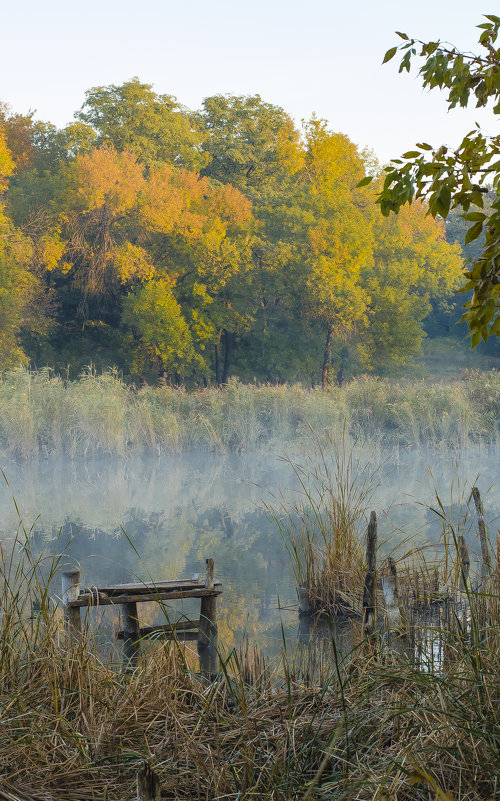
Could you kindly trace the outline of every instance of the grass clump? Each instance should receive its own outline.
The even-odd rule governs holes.
[[[280,497],[278,507],[268,504],[267,508],[279,529],[291,560],[298,588],[300,608],[305,615],[324,612],[332,616],[361,613],[362,588],[366,567],[359,529],[365,515],[367,502],[374,489],[378,468],[373,469],[356,457],[353,449],[346,446],[345,431],[338,447],[332,439],[325,450],[317,442],[317,456],[308,458],[304,467],[286,458],[299,487],[292,501]]]

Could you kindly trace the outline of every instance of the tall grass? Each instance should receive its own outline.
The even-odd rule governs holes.
[[[288,444],[298,447],[307,445],[311,428],[324,442],[331,435],[339,437],[345,429],[350,436],[368,438],[384,447],[430,445],[451,449],[464,447],[473,442],[498,443],[500,428],[500,374],[494,371],[488,373],[470,372],[462,380],[441,382],[397,382],[367,377],[358,378],[342,387],[332,387],[327,392],[298,386],[244,385],[233,379],[221,390],[210,388],[191,391],[164,385],[138,389],[123,383],[115,371],[98,374],[89,369],[76,381],[66,381],[45,369],[33,372],[21,368],[0,375],[0,454],[7,457],[26,459],[54,454],[75,457],[88,454],[106,454],[122,456],[132,453],[177,453],[192,449],[223,453],[275,448]]]

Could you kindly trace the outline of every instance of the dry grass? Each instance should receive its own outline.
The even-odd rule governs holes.
[[[219,675],[208,678],[196,672],[196,661],[177,642],[144,645],[139,664],[132,673],[123,673],[90,632],[73,644],[63,630],[60,612],[50,601],[49,585],[60,566],[60,557],[35,559],[23,530],[14,550],[0,559],[0,710],[1,714],[0,799],[22,801],[131,801],[135,796],[135,777],[144,760],[150,762],[160,777],[163,798],[291,801],[297,799],[370,799],[465,801],[498,797],[500,768],[500,655],[499,556],[487,584],[475,591],[470,581],[466,587],[467,615],[456,615],[451,604],[446,615],[428,620],[421,631],[390,642],[376,632],[366,639],[353,622],[350,651],[341,653],[334,637],[321,675],[308,675],[283,652],[283,668],[274,676],[254,648],[224,655]],[[335,497],[335,504],[321,524],[335,525],[346,545],[366,491],[352,480],[340,497],[336,474],[317,473],[323,492],[323,512]],[[339,463],[340,476],[353,476],[353,463]],[[438,659],[429,658],[437,641],[441,650]],[[337,548],[336,560],[348,558]],[[359,594],[354,576],[350,586]]]

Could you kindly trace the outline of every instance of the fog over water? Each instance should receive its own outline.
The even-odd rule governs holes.
[[[98,459],[71,461],[47,460],[30,464],[2,463],[9,486],[3,481],[0,487],[0,537],[4,544],[12,541],[20,527],[20,517],[36,552],[65,553],[64,564],[80,563],[85,587],[113,581],[189,578],[195,573],[203,574],[205,557],[213,557],[224,592],[219,601],[219,636],[226,645],[240,644],[245,634],[272,655],[282,646],[282,623],[288,637],[296,637],[298,626],[296,589],[291,564],[279,531],[265,504],[278,508],[280,494],[297,501],[297,482],[291,467],[276,454],[251,454],[224,456],[192,454],[160,459]],[[435,489],[455,522],[465,513],[469,491],[476,478],[484,499],[485,511],[493,541],[499,524],[500,453],[483,450],[469,450],[452,456],[448,453],[400,451],[396,454],[375,454],[359,449],[359,466],[379,467],[374,483],[373,495],[366,511],[377,510],[381,547],[385,552],[406,540],[414,543],[440,539],[441,524],[425,505],[436,506]],[[474,515],[470,513],[468,540],[472,551],[477,552],[474,530]],[[182,613],[196,616],[199,601],[186,601]],[[140,610],[147,622],[153,620],[153,604]],[[360,536],[366,525],[360,520]],[[295,461],[306,465],[305,456]]]

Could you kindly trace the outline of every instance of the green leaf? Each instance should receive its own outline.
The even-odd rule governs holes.
[[[382,64],[384,64],[391,60],[397,52],[398,48],[397,46],[390,48],[386,53],[383,60]]]
[[[417,143],[417,147],[423,150],[430,151],[433,149],[432,146],[427,143]]]
[[[410,159],[418,157],[421,155],[419,151],[409,151],[405,153],[404,152],[403,157],[405,159]]]
[[[399,31],[395,31],[395,32],[401,39],[405,40],[409,40],[409,37],[404,33]]]
[[[465,245],[466,245],[478,238],[482,232],[483,228],[483,224],[481,220],[472,226],[468,229],[465,238]]]
[[[434,199],[431,210],[435,208],[442,218],[446,218],[450,210],[451,198],[451,191],[449,185],[444,183],[440,187]]]
[[[366,176],[357,183],[355,188],[360,188],[369,184],[373,180],[373,176]]]
[[[492,14],[485,14],[484,16],[492,22],[496,24],[496,25],[500,25],[500,17],[497,16]]]
[[[480,330],[476,330],[472,335],[471,342],[471,349],[473,349],[480,343],[481,339],[481,332]]]
[[[483,222],[487,215],[485,213],[477,212],[470,212],[472,213],[465,214],[464,217],[465,220],[475,222]]]
[[[497,316],[490,328],[490,335],[500,335],[500,316]]]

